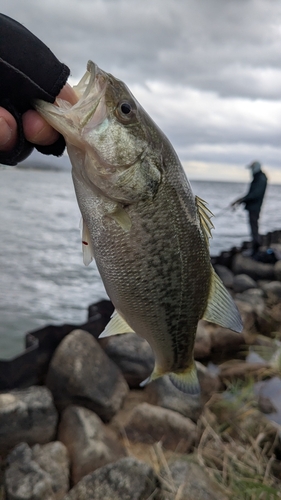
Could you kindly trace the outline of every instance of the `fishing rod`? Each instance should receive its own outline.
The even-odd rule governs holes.
[[[224,212],[231,210],[233,212],[235,212],[237,208],[237,207],[231,205],[227,205],[229,206],[222,208],[219,212],[215,213],[214,212],[214,217],[217,218],[217,217],[222,215],[226,213]]]

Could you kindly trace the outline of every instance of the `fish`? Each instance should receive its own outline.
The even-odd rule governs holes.
[[[211,265],[209,243],[213,227],[212,214],[205,201],[194,195],[179,159],[169,140],[135,98],[125,83],[99,68],[95,63],[89,60],[86,72],[74,89],[77,96],[77,103],[73,105],[60,99],[53,104],[37,100],[34,105],[42,117],[64,136],[72,166],[72,176],[77,199],[82,216],[82,247],[84,264],[88,266],[94,258],[108,295],[116,309],[100,337],[134,332],[147,340],[153,351],[155,358],[154,370],[141,386],[167,374],[179,391],[198,396],[200,389],[194,357],[194,344],[198,321],[203,319],[238,332],[242,331],[243,325],[236,305]]]

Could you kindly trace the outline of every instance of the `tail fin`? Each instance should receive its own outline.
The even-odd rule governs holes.
[[[169,378],[176,388],[183,392],[187,394],[194,395],[200,395],[200,387],[197,375],[197,371],[194,362],[188,369],[181,373],[170,373]]]

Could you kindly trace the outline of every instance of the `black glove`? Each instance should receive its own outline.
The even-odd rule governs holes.
[[[32,107],[33,100],[37,98],[53,103],[56,97],[66,82],[70,72],[69,68],[60,62],[48,48],[37,37],[16,21],[0,13],[0,105],[8,110],[16,119],[18,127],[18,141],[13,150],[6,152],[0,152],[0,163],[8,165],[15,165],[26,158],[31,152],[35,145],[25,140],[22,123],[22,114]],[[52,154],[60,157],[65,147],[64,139],[61,135],[57,142],[49,146],[35,146],[38,151],[44,154]]]

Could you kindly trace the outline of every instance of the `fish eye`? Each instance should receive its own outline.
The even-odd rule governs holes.
[[[128,114],[131,112],[132,108],[130,104],[131,103],[125,102],[120,105],[120,110],[121,108],[122,113],[127,115]]]
[[[118,119],[124,124],[132,121],[135,117],[136,108],[133,102],[132,102],[126,100],[119,102],[119,103],[116,109],[115,113]]]

